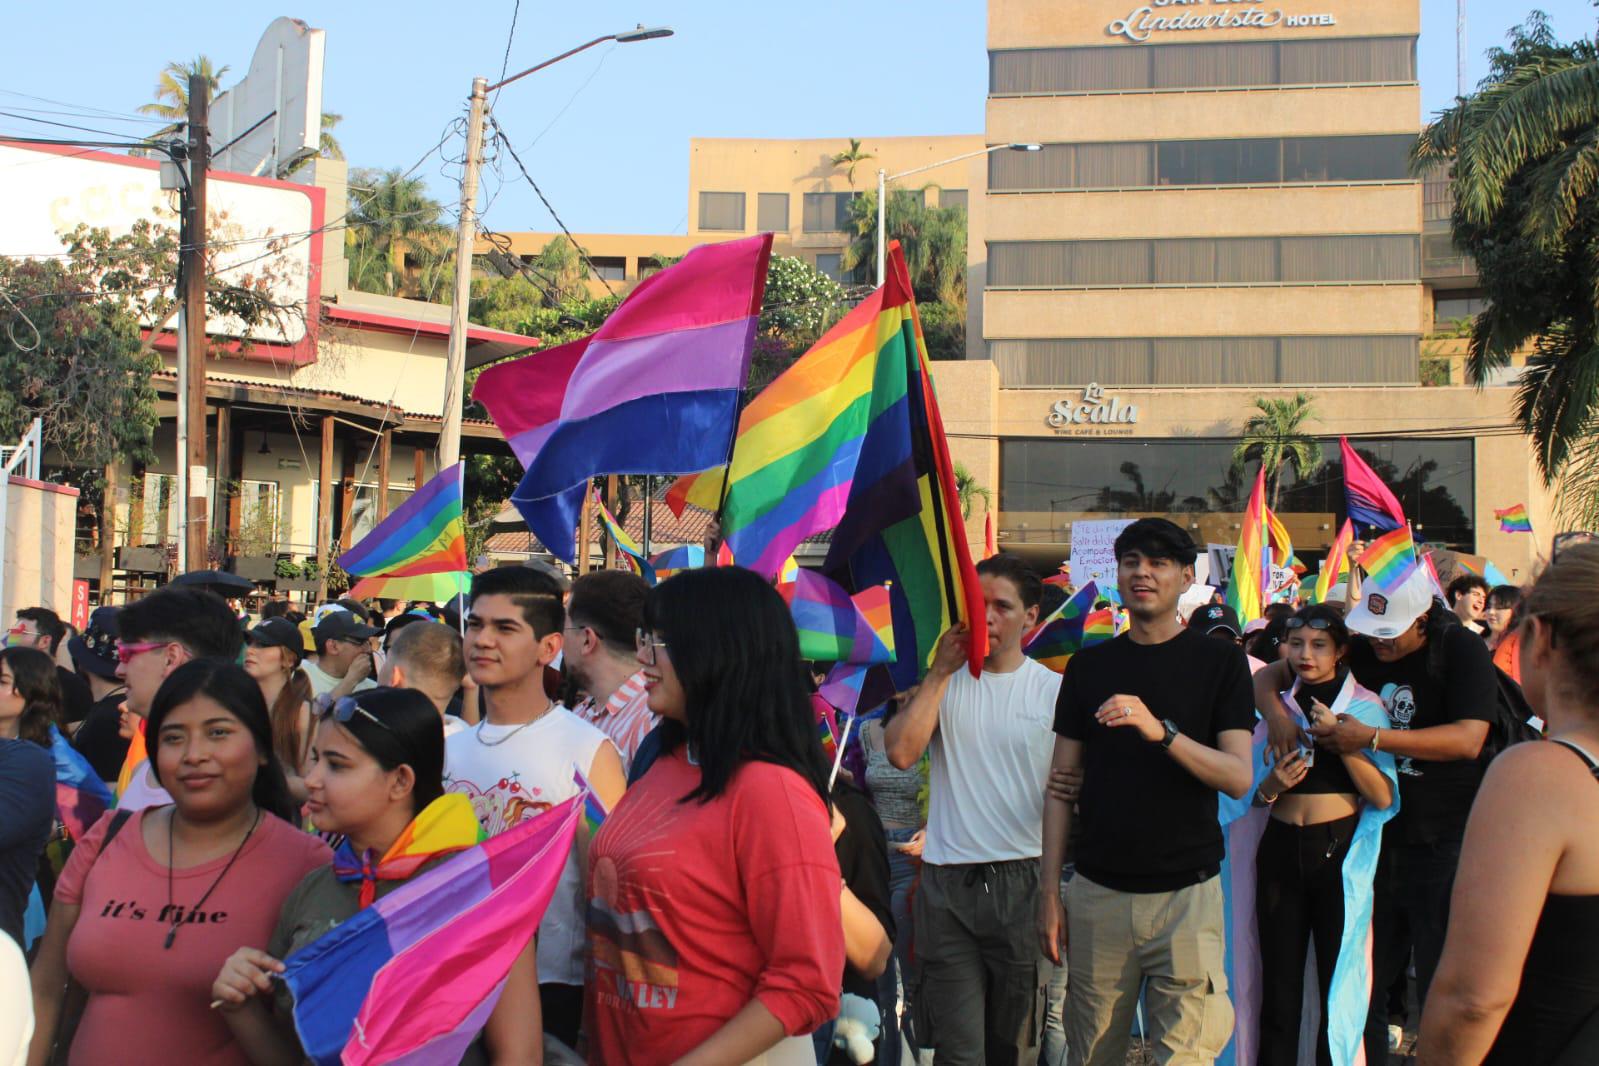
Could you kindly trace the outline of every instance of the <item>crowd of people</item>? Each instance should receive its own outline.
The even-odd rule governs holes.
[[[607,815],[594,835],[580,828],[546,909],[463,1061],[505,1063],[966,1063],[1122,1066],[1135,1031],[1146,1033],[1155,1062],[1294,1064],[1386,1063],[1408,1024],[1419,1063],[1599,1063],[1599,584],[1599,544],[1568,545],[1521,589],[1463,576],[1438,597],[1425,570],[1389,589],[1339,587],[1324,605],[1275,605],[1252,627],[1219,601],[1180,616],[1197,551],[1186,530],[1161,519],[1136,520],[1114,544],[1126,632],[1073,654],[1062,677],[1025,654],[1024,639],[1060,592],[1013,555],[979,562],[989,652],[974,675],[962,624],[941,635],[923,680],[850,724],[817,694],[824,665],[802,661],[790,609],[769,582],[737,566],[684,571],[655,586],[624,570],[565,576],[535,565],[487,570],[450,606],[333,600],[305,616],[276,601],[249,618],[207,590],[171,585],[123,607],[98,607],[80,634],[45,607],[19,611],[0,664],[0,1062],[261,1064],[304,1062],[284,962],[383,897],[456,855],[588,790]],[[74,840],[59,809],[63,763],[80,760],[116,802]],[[819,736],[849,737],[832,759]]]

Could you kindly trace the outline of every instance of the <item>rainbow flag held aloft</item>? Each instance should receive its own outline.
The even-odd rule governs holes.
[[[794,580],[777,588],[788,603],[798,632],[801,658],[819,662],[845,662],[863,665],[892,663],[895,659],[892,625],[892,612],[887,589],[881,586],[866,589],[853,597],[835,582],[815,571],[799,570]]]
[[[1353,521],[1346,518],[1324,560],[1315,581],[1314,591],[1309,601],[1313,603],[1324,603],[1333,587],[1342,581],[1346,581],[1349,570],[1349,550],[1354,540]]]
[[[818,694],[841,714],[856,715],[870,666],[841,662],[833,665],[818,690]]]
[[[532,939],[564,869],[582,811],[582,796],[575,796],[501,834],[456,854],[403,884],[286,959],[283,979],[294,995],[294,1026],[308,1058],[319,1066],[375,1066],[378,1062],[458,1062],[489,1018],[513,963]]]
[[[1356,452],[1346,437],[1340,437],[1340,451],[1345,483],[1347,517],[1357,524],[1384,530],[1406,527],[1407,523],[1401,505],[1385,484]]]
[[[658,553],[650,557],[649,562],[654,572],[656,583],[663,581],[683,570],[702,568],[706,565],[706,550],[700,545],[686,545]]]
[[[609,812],[599,798],[593,791],[586,778],[574,764],[573,780],[582,792],[583,800],[583,819],[586,830],[590,839],[597,833]]]
[[[651,561],[645,558],[642,548],[634,539],[630,537],[605,506],[596,492],[593,496],[593,504],[603,527],[610,537],[620,557],[632,572],[643,577],[653,585],[657,580]]]
[[[975,677],[987,652],[986,615],[964,530],[945,433],[932,385],[925,346],[902,253],[895,244],[889,250],[887,283],[859,304],[744,409],[730,468],[678,482],[667,497],[677,507],[690,502],[712,510],[725,497],[721,526],[739,563],[771,577],[807,536],[834,529],[823,571],[853,590],[890,582],[898,657],[893,680],[902,689],[924,674],[938,637],[953,624],[965,623],[971,630],[969,666]]]
[[[1259,471],[1245,511],[1231,576],[1227,585],[1225,600],[1234,609],[1241,623],[1245,624],[1262,616],[1267,599],[1271,564],[1271,556],[1266,515],[1264,466]]]
[[[1514,533],[1532,533],[1533,531],[1526,504],[1517,504],[1507,508],[1494,510],[1494,516],[1499,522],[1501,532]]]
[[[1417,569],[1419,562],[1411,532],[1408,525],[1391,531],[1371,542],[1356,560],[1366,572],[1370,583],[1380,591],[1388,592],[1397,588]]]
[[[399,578],[468,570],[463,511],[463,487],[464,463],[457,463],[439,472],[338,559],[339,565],[352,576]]]
[[[1095,582],[1091,581],[1062,603],[1022,639],[1024,653],[1057,673],[1063,673],[1071,656],[1084,647],[1115,635],[1102,633],[1103,619],[1095,620],[1100,627],[1091,638],[1087,628],[1099,591]]]
[[[362,578],[351,587],[348,596],[358,599],[380,598],[444,604],[458,595],[469,591],[472,575],[470,571],[463,570],[399,577],[378,576]]]
[[[763,235],[695,247],[679,262],[644,279],[590,337],[484,370],[473,389],[473,399],[483,403],[526,470],[511,499],[541,542],[558,556],[572,562],[576,553],[574,532],[583,502],[583,483],[599,474],[678,474],[709,469],[727,462],[764,294],[772,235]]]
[[[73,841],[80,840],[95,823],[114,804],[111,792],[83,756],[74,749],[57,727],[50,725],[50,746],[55,768],[57,818]]]

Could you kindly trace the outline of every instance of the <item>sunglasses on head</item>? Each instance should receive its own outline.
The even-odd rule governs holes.
[[[324,719],[329,718],[342,725],[348,724],[357,714],[388,731],[393,732],[381,719],[361,706],[354,696],[344,696],[322,711],[321,715]]]
[[[1319,617],[1308,619],[1303,619],[1295,617],[1285,621],[1284,625],[1286,630],[1291,631],[1303,628],[1307,628],[1317,631],[1327,631],[1333,628],[1333,624],[1331,619]]]

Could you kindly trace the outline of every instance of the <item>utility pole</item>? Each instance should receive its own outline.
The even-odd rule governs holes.
[[[180,486],[184,491],[183,511],[182,566],[186,572],[208,568],[208,525],[206,425],[206,279],[208,134],[209,82],[204,76],[192,75],[189,81],[187,144],[188,182],[180,249],[181,295],[184,330],[179,349],[178,376],[184,387],[179,410],[180,442],[178,459]]]
[[[476,226],[475,204],[479,182],[488,84],[486,78],[478,77],[473,79],[458,225],[454,295],[452,299],[444,401],[438,465],[441,471],[459,461],[464,386],[465,358],[472,257]]]
[[[1467,88],[1467,0],[1457,0],[1457,96],[1463,98],[1468,95]]]

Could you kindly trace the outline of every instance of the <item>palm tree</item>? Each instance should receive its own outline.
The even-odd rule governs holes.
[[[961,507],[963,519],[971,519],[973,503],[977,498],[983,501],[985,511],[991,510],[993,495],[991,490],[981,485],[973,474],[962,464],[956,463],[954,467],[954,476],[957,495]]]
[[[1256,398],[1256,412],[1245,423],[1242,439],[1233,452],[1233,463],[1236,469],[1252,458],[1258,458],[1270,483],[1270,505],[1274,510],[1278,507],[1283,469],[1292,464],[1301,478],[1308,477],[1322,462],[1321,446],[1303,430],[1304,424],[1316,418],[1311,397],[1299,392],[1291,399]]]
[[[1595,266],[1599,259],[1599,48],[1592,40],[1556,42],[1544,15],[1534,12],[1527,24],[1511,30],[1511,48],[1490,51],[1490,75],[1473,95],[1461,98],[1423,131],[1411,155],[1415,170],[1452,164],[1454,243],[1475,258],[1489,305],[1472,323],[1466,371],[1473,382],[1482,385],[1492,371],[1510,364],[1512,354],[1532,346],[1517,394],[1517,421],[1529,437],[1545,483],[1561,482],[1561,500],[1569,519],[1599,518],[1599,470],[1592,461],[1599,447],[1599,316],[1595,315]]]
[[[886,238],[900,242],[917,300],[965,303],[967,244],[966,212],[963,207],[927,207],[925,186],[918,190],[894,189],[889,193],[884,223]],[[843,269],[870,277],[876,270],[876,192],[866,192],[852,199],[847,230],[851,239],[842,256]]]
[[[849,138],[849,150],[832,155],[830,161],[834,167],[847,166],[846,175],[849,184],[853,189],[853,179],[856,166],[861,162],[875,158],[873,154],[862,151],[861,147],[862,141],[857,138]]]
[[[221,78],[231,69],[227,65],[217,68],[207,56],[201,54],[187,64],[174,61],[167,63],[158,78],[154,101],[138,106],[139,112],[168,120],[171,124],[150,135],[149,140],[167,137],[178,131],[187,119],[189,99],[189,81],[191,76],[200,75],[206,79],[210,96],[215,96],[220,87]]]
[[[426,194],[423,178],[406,176],[396,168],[383,171],[360,169],[352,174],[346,236],[351,286],[359,290],[394,295],[425,289],[428,296],[439,295],[438,280],[449,273],[441,267],[453,252],[450,229],[442,222],[443,206]],[[419,278],[409,279],[406,270],[408,261],[419,269]]]

